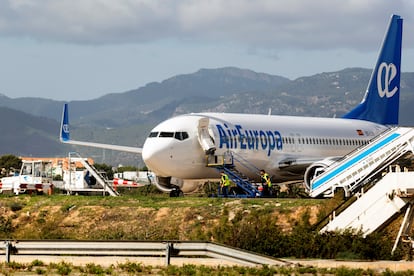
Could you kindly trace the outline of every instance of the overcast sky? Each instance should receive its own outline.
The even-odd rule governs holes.
[[[83,100],[97,98],[109,93],[123,92],[137,88],[154,81],[161,81],[176,75],[192,73],[202,68],[216,68],[233,66],[285,77],[292,79],[317,73],[335,71],[350,67],[373,68],[391,13],[400,14],[404,19],[402,72],[414,72],[414,1],[410,0],[253,0],[63,0],[0,0],[0,93],[13,98],[29,96],[62,100]]]

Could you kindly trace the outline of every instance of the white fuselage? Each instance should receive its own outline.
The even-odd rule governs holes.
[[[145,163],[157,176],[187,179],[216,178],[219,174],[216,169],[207,167],[206,154],[200,142],[200,136],[199,125],[200,119],[208,118],[208,130],[215,148],[214,155],[220,156],[230,151],[236,157],[244,160],[257,168],[264,169],[281,181],[303,177],[303,170],[296,175],[293,171],[283,170],[290,165],[310,164],[328,157],[342,156],[384,131],[388,127],[367,121],[346,119],[284,116],[218,113],[198,113],[178,116],[167,120],[156,126],[146,140],[143,148],[142,155]],[[236,167],[250,178],[254,178],[258,176],[239,164],[235,160]]]

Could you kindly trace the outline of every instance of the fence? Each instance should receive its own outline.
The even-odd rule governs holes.
[[[210,242],[165,241],[156,242],[142,241],[90,241],[40,240],[26,240],[22,241],[4,241],[4,246],[0,251],[4,252],[6,258],[6,262],[10,262],[10,256],[15,255],[58,256],[122,256],[126,257],[130,256],[151,257],[165,257],[165,265],[170,265],[171,258],[180,257],[187,257],[191,258],[198,257],[206,257],[229,261],[240,265],[251,266],[259,265],[280,266],[290,264],[285,261],[254,253]]]

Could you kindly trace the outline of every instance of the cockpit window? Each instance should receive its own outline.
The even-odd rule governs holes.
[[[149,138],[153,138],[157,137],[164,138],[174,138],[178,140],[182,141],[188,138],[189,138],[189,134],[186,132],[152,132],[149,134]]]
[[[187,132],[176,132],[174,136],[174,138],[179,140],[181,141],[187,139],[189,136]]]
[[[174,137],[174,132],[160,132],[159,137]]]

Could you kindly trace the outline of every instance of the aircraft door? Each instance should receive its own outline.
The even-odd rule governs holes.
[[[198,140],[202,148],[206,154],[213,154],[216,149],[215,144],[214,146],[214,141],[209,131],[209,118],[204,117],[199,120],[198,127]]]

